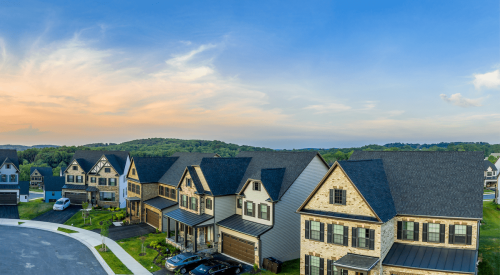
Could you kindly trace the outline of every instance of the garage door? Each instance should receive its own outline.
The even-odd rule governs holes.
[[[0,205],[17,205],[17,193],[13,192],[0,192]]]
[[[222,252],[228,255],[248,263],[253,264],[255,261],[255,252],[254,250],[255,244],[252,242],[223,233],[223,239],[222,244],[223,242]]]
[[[81,204],[86,201],[87,201],[87,194],[85,193],[77,193],[65,192],[65,197],[70,199],[71,204]]]
[[[154,212],[149,209],[147,209],[146,218],[147,223],[159,229],[159,215],[155,212]]]

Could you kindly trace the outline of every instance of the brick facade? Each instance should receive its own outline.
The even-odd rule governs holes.
[[[182,209],[192,213],[197,214],[199,215],[204,213],[204,209],[203,205],[204,204],[200,205],[200,196],[196,194],[195,195],[196,189],[192,180],[191,181],[191,186],[187,186],[186,184],[186,180],[191,178],[189,172],[186,172],[181,184],[180,189],[178,189],[179,195],[179,207]],[[198,211],[193,210],[189,208],[190,202],[190,198],[193,197],[197,198],[198,202]],[[182,199],[182,195],[187,195],[188,199],[188,207],[184,207],[181,205]]]

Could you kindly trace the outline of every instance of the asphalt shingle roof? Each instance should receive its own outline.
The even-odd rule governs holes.
[[[80,190],[86,190],[87,188],[87,186],[85,185],[66,184],[63,187],[62,185],[62,189]]]
[[[217,223],[219,226],[227,228],[237,232],[256,237],[258,237],[266,232],[272,228],[272,226],[262,224],[246,220],[243,219],[241,215],[235,214]]]
[[[19,162],[17,152],[15,149],[0,149],[0,166],[1,166],[6,163],[10,163],[14,165],[19,169]]]
[[[63,186],[65,185],[65,178],[63,177],[46,177],[44,181],[44,187],[45,191],[61,191]]]
[[[31,167],[30,170],[30,174],[31,176],[36,169],[42,176],[47,177],[53,176],[53,171],[51,167]]]
[[[238,190],[238,187],[243,177],[252,158],[245,158],[242,157],[238,158],[203,158],[200,167],[206,180],[211,192],[213,196],[219,196],[232,194],[236,194]]]
[[[492,170],[492,171],[496,171],[498,170],[495,165],[488,160],[484,160],[484,168],[485,172],[490,166]]]
[[[269,169],[262,169],[261,172],[261,179],[262,183],[269,194],[271,198],[272,201],[276,201],[279,200],[279,196],[286,168],[273,168]]]
[[[163,175],[168,171],[179,158],[180,157],[134,157],[133,159],[136,169],[137,174],[141,183],[158,183]]]
[[[104,154],[108,160],[113,167],[120,175],[123,174],[128,156],[129,156],[129,152],[125,151],[108,151],[86,150],[79,150],[74,153],[72,160],[69,163],[71,164],[75,159],[85,172],[86,173],[90,172],[91,168],[98,162]]]
[[[28,181],[19,181],[20,193],[20,195],[29,195],[29,190],[30,182]]]
[[[159,182],[165,184],[172,186],[177,186],[187,166],[196,165],[200,165],[203,158],[212,158],[218,155],[214,153],[207,153],[185,152],[177,152],[170,157],[177,157],[179,158],[165,173],[160,179]]]
[[[375,160],[343,161],[338,162],[342,168],[363,196],[367,202],[377,215],[385,223],[397,214],[389,185],[385,172],[382,160],[380,158]]]
[[[189,174],[190,174],[196,189],[199,194],[205,193],[205,191],[197,173],[194,167],[193,166],[189,166],[187,167]]]
[[[177,203],[178,202],[174,201],[160,197],[157,197],[144,201],[144,204],[146,204],[158,209],[161,210],[177,205]]]
[[[182,209],[177,209],[164,214],[164,216],[168,217],[192,227],[214,218],[215,217],[207,214],[198,215],[187,211]]]
[[[448,217],[482,218],[484,167],[484,156],[482,152],[401,151],[355,151],[349,160],[382,159],[384,168],[397,213],[403,215],[439,216]]]

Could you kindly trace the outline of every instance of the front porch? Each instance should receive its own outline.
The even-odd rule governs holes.
[[[216,245],[214,245],[214,238],[215,226],[213,222],[213,216],[205,214],[201,215],[194,214],[181,209],[177,209],[163,215],[168,224],[166,228],[170,228],[172,222],[175,222],[175,229],[173,235],[170,229],[167,233],[166,241],[184,252],[205,252],[212,253],[216,251]],[[213,246],[210,249],[209,246]]]

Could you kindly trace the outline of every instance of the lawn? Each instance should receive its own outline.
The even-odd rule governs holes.
[[[20,202],[18,206],[18,208],[20,219],[30,220],[34,218],[51,210],[54,204],[54,202],[48,203],[43,202],[42,198],[39,199],[27,202]]]
[[[30,186],[29,191],[34,192],[38,192],[42,193],[43,191],[43,189],[31,187]]]
[[[282,272],[278,274],[289,275],[299,275],[300,273],[300,259],[294,259],[296,260],[292,260],[284,262],[282,268]],[[260,274],[267,275],[271,275],[276,274],[266,270],[264,270],[260,272],[262,273]],[[241,275],[248,275],[251,273],[244,273]]]
[[[117,243],[144,267],[151,272],[155,272],[161,269],[152,263],[153,259],[157,256],[158,252],[154,250],[146,248],[146,255],[142,256],[138,256],[141,251],[141,247],[142,243],[138,236],[133,238],[118,240]],[[165,240],[167,233],[161,233],[159,234],[152,234],[144,235],[147,237],[144,243],[144,247],[153,241],[161,242]],[[174,247],[168,246],[171,251]]]
[[[479,253],[482,254],[483,260],[487,262],[492,266],[495,271],[495,274],[500,274],[500,211],[496,210],[496,205],[491,201],[484,201],[483,204],[483,221],[484,223],[481,227],[480,236],[480,240]]]
[[[76,231],[60,227],[59,226],[57,230],[62,232],[69,233],[78,233],[78,231]]]
[[[99,246],[95,246],[95,248],[102,257],[110,267],[115,274],[133,274],[114,254],[111,250],[107,249],[107,252],[101,251],[100,252],[101,245],[97,245]]]
[[[99,224],[100,221],[107,220],[111,219],[113,215],[120,214],[124,214],[126,210],[114,211],[113,212],[106,210],[94,210],[90,211],[90,216],[92,223],[91,225],[84,225],[84,220],[81,212],[79,212],[72,216],[69,220],[64,223],[66,225],[70,225],[84,229],[91,230],[95,229],[99,229],[101,228]],[[88,219],[86,219],[86,223],[89,223]]]

